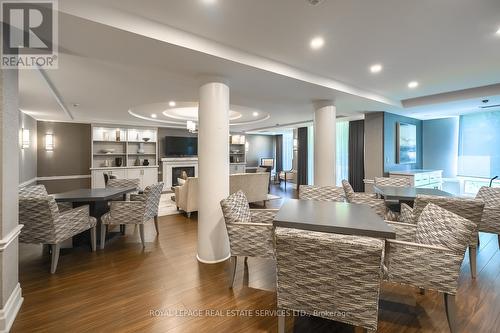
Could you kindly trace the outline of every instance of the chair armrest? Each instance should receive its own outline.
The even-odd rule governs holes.
[[[96,221],[94,217],[89,216],[89,205],[85,205],[69,210],[67,210],[59,214],[58,218],[55,220],[56,238],[58,242],[69,238],[83,231],[87,230],[96,225]]]
[[[251,215],[251,219],[252,223],[256,223],[260,222],[261,223],[272,224],[274,219],[274,218],[279,210],[280,209],[251,209],[250,211]]]
[[[387,281],[411,285],[415,287],[434,290],[451,294],[456,294],[460,269],[463,259],[463,254],[454,252],[444,247],[420,244],[395,240],[386,240],[385,260],[385,264],[387,272],[385,277]]]
[[[269,258],[274,258],[274,228],[272,224],[264,223],[227,223],[226,226],[230,242],[231,256],[245,256]]]
[[[415,242],[415,237],[417,228],[415,224],[390,221],[385,221],[386,223],[390,225],[395,229],[396,235],[396,240],[404,241],[409,242]]]
[[[146,201],[146,196],[143,194],[130,194],[130,201]]]

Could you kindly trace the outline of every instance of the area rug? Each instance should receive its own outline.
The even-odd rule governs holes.
[[[171,215],[175,215],[181,213],[177,209],[175,202],[171,200],[171,198],[174,194],[170,192],[171,193],[162,193],[160,200],[159,207],[158,215],[161,216]]]

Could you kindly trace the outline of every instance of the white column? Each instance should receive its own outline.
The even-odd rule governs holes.
[[[198,176],[199,189],[198,198],[198,252],[197,257],[200,262],[207,263],[216,263],[225,260],[230,257],[229,243],[221,208],[220,201],[229,195],[229,88],[226,84],[219,82],[210,82],[202,85],[199,92],[199,113],[198,154]]]
[[[329,102],[322,102],[316,103],[316,108],[314,116],[314,185],[319,186],[335,185],[336,175],[336,108],[331,101]]]
[[[18,237],[22,226],[18,226],[18,216],[19,152],[20,148],[19,139],[18,82],[17,69],[5,69],[0,71],[0,200],[0,332],[8,332],[17,314],[23,300],[20,285],[18,281]]]

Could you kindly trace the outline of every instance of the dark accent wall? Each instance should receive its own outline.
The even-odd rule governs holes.
[[[365,155],[364,160],[365,178],[373,180],[374,178],[383,176],[384,172],[383,170],[384,166],[383,160],[384,152],[384,112],[370,112],[365,114]],[[372,192],[372,187],[369,185],[364,187],[367,192]]]
[[[19,145],[19,183],[23,183],[28,181],[33,180],[37,177],[37,121],[33,118],[23,112],[19,112],[19,136],[20,140]],[[22,130],[27,128],[30,132],[30,144],[28,148],[22,148]]]
[[[253,135],[247,134],[245,137],[249,147],[248,151],[246,155],[247,161],[247,166],[251,167],[255,167],[259,165],[261,158],[274,158],[275,156],[273,146],[274,148],[274,136],[266,135]]]
[[[65,176],[82,175],[90,175],[91,155],[91,125],[87,124],[37,121],[37,177]],[[71,180],[52,180],[40,182],[47,186],[48,193],[54,193],[84,187],[90,187],[91,183],[90,178]],[[54,137],[54,151],[46,151],[45,146],[45,134],[52,133]]]
[[[423,154],[422,133],[423,121],[416,119],[402,116],[385,112],[384,115],[384,144],[383,148],[384,154],[384,173],[387,174],[391,171],[401,171],[415,169],[421,169],[422,167]],[[397,122],[402,122],[416,125],[417,131],[417,162],[410,164],[397,164]]]

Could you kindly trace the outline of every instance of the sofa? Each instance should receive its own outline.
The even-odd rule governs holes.
[[[234,174],[229,176],[230,182],[229,194],[242,190],[250,203],[263,201],[264,205],[267,200],[270,173],[264,172],[260,172],[258,173],[248,173]],[[174,188],[175,192],[175,200],[177,208],[185,212],[189,218],[191,213],[198,210],[198,177],[188,177],[183,184]]]

